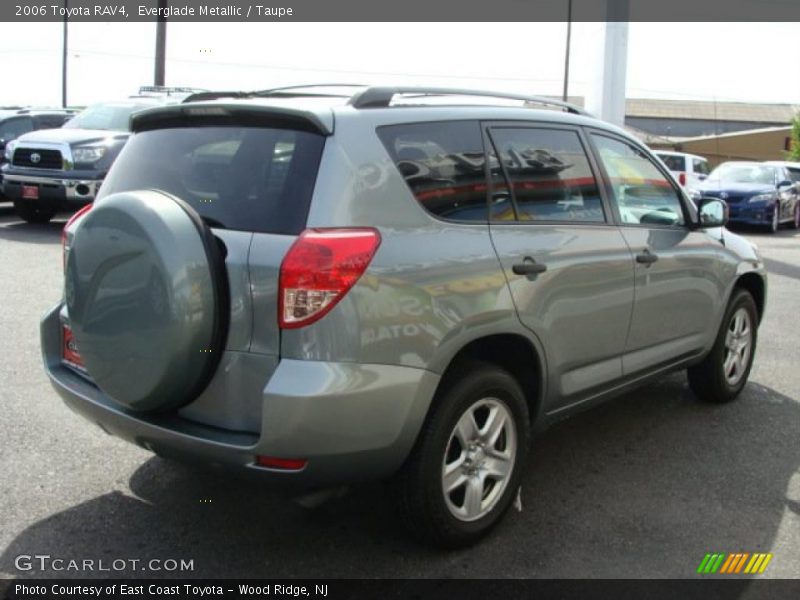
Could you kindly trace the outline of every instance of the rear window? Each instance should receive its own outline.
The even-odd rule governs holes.
[[[284,129],[230,126],[224,127],[171,128],[140,132],[131,137],[102,186],[99,198],[118,192],[155,188],[174,195],[191,205],[210,226],[236,230],[284,234],[298,234],[304,229],[325,138],[318,134]]]
[[[685,157],[673,155],[657,154],[657,155],[664,163],[670,171],[677,172],[683,172],[687,171],[686,166]]]
[[[418,202],[429,212],[438,217],[450,220],[487,222],[487,188],[485,174],[485,161],[480,128],[476,121],[453,121],[385,126],[378,129],[379,136]]]

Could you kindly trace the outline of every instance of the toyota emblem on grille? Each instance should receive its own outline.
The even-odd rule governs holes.
[[[33,152],[35,153],[31,153],[30,158],[31,162],[35,164],[38,164],[41,160],[41,156],[39,153]]]

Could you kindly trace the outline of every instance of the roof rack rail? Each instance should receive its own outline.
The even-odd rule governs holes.
[[[139,94],[150,93],[158,93],[170,95],[173,94],[192,94],[207,91],[200,88],[184,87],[176,87],[152,85],[139,87]]]
[[[337,94],[329,94],[293,93],[303,90],[321,88],[368,88],[368,85],[355,83],[321,83],[319,84],[311,84],[286,86],[274,88],[253,92],[254,95],[260,96],[283,95],[311,95],[345,97],[351,97],[350,94],[343,95]]]
[[[349,104],[358,109],[373,108],[385,108],[390,106],[394,96],[402,94],[420,96],[471,96],[515,100],[560,108],[571,113],[586,116],[593,116],[580,107],[558,100],[544,97],[500,92],[493,92],[480,90],[428,87],[406,87],[394,86],[392,87],[371,87],[351,97]]]

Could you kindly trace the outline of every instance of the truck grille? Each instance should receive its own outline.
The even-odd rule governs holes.
[[[60,150],[44,149],[19,148],[14,151],[13,162],[13,166],[30,167],[48,169],[63,169],[63,159]]]

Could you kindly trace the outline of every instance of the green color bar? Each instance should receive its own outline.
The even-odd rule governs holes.
[[[707,553],[697,569],[696,573],[700,573],[704,572],[704,569],[708,562],[711,557],[711,554]]]
[[[726,554],[725,553],[721,553],[715,564],[713,566],[710,571],[712,573],[716,573],[723,561],[726,556]]]

